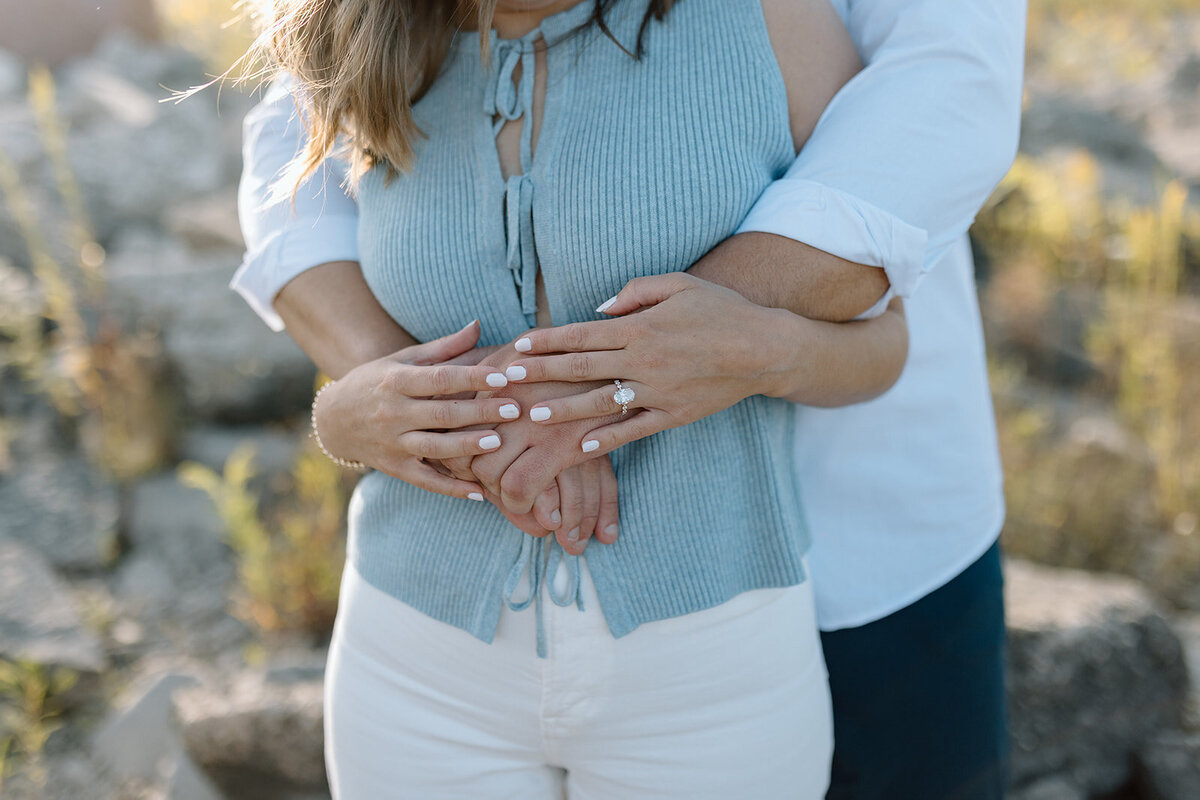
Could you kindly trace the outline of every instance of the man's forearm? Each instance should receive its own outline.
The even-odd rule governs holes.
[[[355,367],[417,343],[381,306],[365,281],[358,263],[343,261],[323,264],[306,270],[285,284],[274,301],[274,307],[285,323],[288,332],[301,348],[325,374],[336,380]]]
[[[759,306],[784,309],[809,319],[833,322],[847,322],[870,308],[883,296],[889,285],[884,270],[847,261],[793,239],[768,233],[746,232],[729,237],[717,245],[688,270],[689,274],[736,291]]]

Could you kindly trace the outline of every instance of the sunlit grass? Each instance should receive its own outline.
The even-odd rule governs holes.
[[[19,762],[29,779],[40,786],[45,781],[46,771],[41,762],[41,754],[50,735],[63,724],[61,716],[64,710],[60,698],[75,685],[79,676],[76,671],[63,667],[49,668],[27,660],[0,660],[0,790],[8,776]]]
[[[1051,167],[1021,157],[978,220],[974,233],[992,263],[984,297],[1008,504],[1005,541],[1012,552],[1063,565],[1131,572],[1149,579],[1167,595],[1183,602],[1200,578],[1200,410],[1187,400],[1200,390],[1200,376],[1190,365],[1200,360],[1200,333],[1187,320],[1184,274],[1187,242],[1200,242],[1200,218],[1186,206],[1186,190],[1177,181],[1164,185],[1157,207],[1137,208],[1101,198],[1098,165],[1082,152]],[[1055,377],[1054,354],[1088,366]]]
[[[234,601],[234,614],[263,632],[298,631],[323,636],[332,629],[345,554],[344,529],[349,490],[346,472],[311,444],[302,450],[292,465],[288,481],[272,511],[263,512],[260,498],[250,484],[255,475],[253,445],[243,444],[230,456],[220,474],[197,462],[184,462],[176,469],[181,483],[204,490],[216,505],[237,562],[238,587]]]
[[[247,49],[253,39],[253,32],[247,9],[233,0],[156,0],[159,15],[166,33],[177,43],[202,57],[213,75],[221,74],[233,64]]]

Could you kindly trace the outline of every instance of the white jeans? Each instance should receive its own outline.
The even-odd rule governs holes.
[[[749,591],[711,609],[644,625],[618,640],[608,632],[586,565],[582,571],[584,610],[543,602],[548,658],[535,657],[535,609],[503,610],[494,642],[487,645],[464,631],[426,616],[368,583],[346,563],[325,678],[325,758],[334,800],[483,800],[515,798],[531,800],[638,800],[657,798],[732,800],[820,800],[826,792],[832,753],[832,713],[810,582],[787,588]]]

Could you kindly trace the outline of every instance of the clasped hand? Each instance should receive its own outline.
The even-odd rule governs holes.
[[[356,458],[397,478],[434,492],[493,502],[517,527],[534,536],[554,534],[567,552],[581,554],[592,534],[608,545],[616,540],[618,528],[617,484],[607,453],[624,443],[718,412],[753,394],[769,392],[777,359],[762,346],[777,311],[757,306],[734,292],[682,273],[633,280],[602,310],[614,319],[533,330],[507,346],[475,350],[480,330],[476,323],[451,336],[411,347],[353,370],[339,382],[344,390],[329,400],[329,417],[339,403],[351,404],[345,416],[358,424],[329,422],[333,434],[323,434],[332,453]],[[612,398],[617,377],[637,393],[628,416]]]

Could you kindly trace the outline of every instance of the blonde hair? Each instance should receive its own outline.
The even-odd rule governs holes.
[[[471,5],[476,6],[478,31],[490,30],[498,0],[363,0],[248,0],[257,3],[255,16],[259,32],[253,44],[231,69],[243,66],[242,80],[269,77],[281,72],[291,73],[297,81],[296,99],[308,136],[306,145],[286,168],[271,194],[290,195],[330,154],[347,158],[351,185],[378,163],[386,164],[389,178],[413,167],[415,137],[425,135],[414,122],[411,107],[429,90],[444,62],[454,35],[466,19]],[[642,21],[634,54],[614,39],[603,18],[616,0],[594,0],[595,9],[590,19],[570,33],[576,34],[595,24],[633,58],[641,60],[643,35],[651,18],[661,20],[677,0],[652,0]],[[481,62],[490,62],[489,37],[481,36]],[[253,73],[249,65],[261,65]]]

